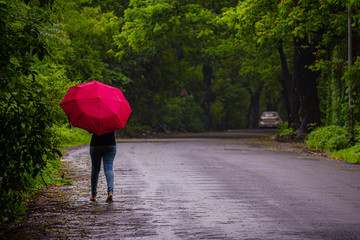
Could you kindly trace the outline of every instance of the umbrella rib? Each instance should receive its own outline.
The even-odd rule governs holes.
[[[124,128],[125,127],[122,122],[118,115],[116,115],[116,117],[120,123],[122,128]],[[127,105],[122,101],[119,103],[122,105],[127,109]]]
[[[82,111],[77,118],[73,120],[73,125],[76,126],[75,124],[77,124],[78,120],[81,119],[82,115],[84,115],[84,114]]]

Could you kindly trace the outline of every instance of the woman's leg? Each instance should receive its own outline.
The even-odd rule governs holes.
[[[106,178],[108,189],[108,194],[113,193],[114,185],[113,163],[116,153],[116,146],[114,145],[112,145],[107,147],[103,154],[103,160],[104,170]]]
[[[97,193],[97,187],[99,174],[101,166],[101,164],[102,152],[100,148],[95,146],[90,146],[90,154],[92,163],[91,180],[91,191],[92,197],[96,197]]]

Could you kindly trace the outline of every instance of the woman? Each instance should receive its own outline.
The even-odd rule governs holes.
[[[114,158],[116,154],[116,147],[115,136],[114,132],[110,132],[102,135],[93,134],[90,145],[90,154],[92,163],[91,180],[91,192],[92,196],[90,200],[92,201],[96,201],[97,189],[98,179],[101,166],[101,160],[103,160],[103,165],[107,183],[108,191],[108,195],[107,202],[112,202],[113,200],[114,177],[113,170],[113,164]]]

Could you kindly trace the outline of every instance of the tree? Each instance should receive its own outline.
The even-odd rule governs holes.
[[[68,35],[70,47],[63,50],[56,59],[61,63],[65,65],[66,73],[69,79],[73,81],[86,81],[95,80],[102,81],[109,84],[112,80],[122,82],[124,76],[117,71],[118,63],[111,53],[115,46],[113,42],[112,36],[118,34],[120,26],[119,18],[115,16],[112,12],[103,13],[99,7],[82,7],[79,1],[73,1],[59,2],[58,13],[55,21],[59,21],[63,31]]]
[[[87,2],[85,1],[81,1],[79,6],[80,8],[89,7],[96,8],[100,7],[102,12],[105,13],[112,13],[116,16],[118,17],[122,17],[124,13],[124,12],[128,7],[130,0],[115,0],[117,1],[111,0],[88,0]]]
[[[203,92],[202,99],[197,101],[201,102],[206,115],[209,115],[209,103],[214,100],[214,95],[211,90],[211,85],[214,80],[212,65],[213,58],[207,56],[204,50],[209,44],[214,36],[214,31],[215,17],[212,12],[198,4],[174,1],[152,1],[134,1],[130,4],[130,8],[125,12],[125,23],[120,34],[115,36],[115,40],[118,45],[119,51],[117,55],[122,61],[128,62],[134,56],[141,56],[133,64],[140,63],[142,73],[137,74],[137,79],[133,80],[138,83],[146,81],[149,84],[143,85],[163,96],[170,94],[179,94],[187,79],[192,77],[180,74],[184,79],[179,78],[179,72],[187,72],[187,70],[178,68],[185,62],[191,63],[193,71],[199,71],[198,67],[200,64],[203,78]],[[144,95],[145,89],[134,94],[143,93],[138,98],[148,95],[150,96],[154,93],[149,92]],[[159,65],[164,59],[168,59],[168,65]],[[155,73],[161,73],[161,75],[157,74],[157,79],[153,78]],[[172,73],[167,75],[163,74],[170,71],[170,68]]]
[[[0,2],[0,92],[0,113],[1,117],[0,124],[0,142],[1,146],[0,155],[0,203],[0,222],[11,220],[24,209],[21,207],[23,194],[30,185],[31,181],[45,168],[49,159],[56,159],[56,155],[61,153],[56,149],[55,138],[50,128],[55,121],[51,114],[53,105],[47,104],[48,97],[44,88],[41,83],[37,81],[37,70],[33,67],[49,54],[49,48],[44,36],[45,29],[51,26],[47,13],[37,7],[31,7],[20,1]]]
[[[299,99],[301,123],[296,134],[300,136],[308,132],[308,124],[320,124],[320,117],[319,102],[317,88],[317,82],[320,72],[311,68],[320,57],[316,54],[327,46],[331,45],[332,41],[342,33],[338,29],[344,15],[344,8],[345,4],[329,1],[325,2],[303,1],[268,1],[256,1],[243,1],[235,8],[233,8],[226,12],[223,19],[231,24],[230,25],[239,30],[238,36],[242,37],[246,34],[253,34],[254,40],[261,44],[270,41],[291,44],[293,50],[292,69],[292,75],[291,80],[287,77],[291,71],[287,70],[283,52],[282,53],[280,44],[279,52],[282,59],[282,63],[284,79],[288,79],[288,85],[283,84],[284,92],[289,93],[288,108],[292,113],[291,103],[292,81]]]

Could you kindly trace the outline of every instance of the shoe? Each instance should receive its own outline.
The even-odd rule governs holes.
[[[91,196],[90,201],[96,201],[96,197],[92,197]]]
[[[113,194],[111,193],[110,192],[106,201],[107,202],[112,202],[113,200]]]

